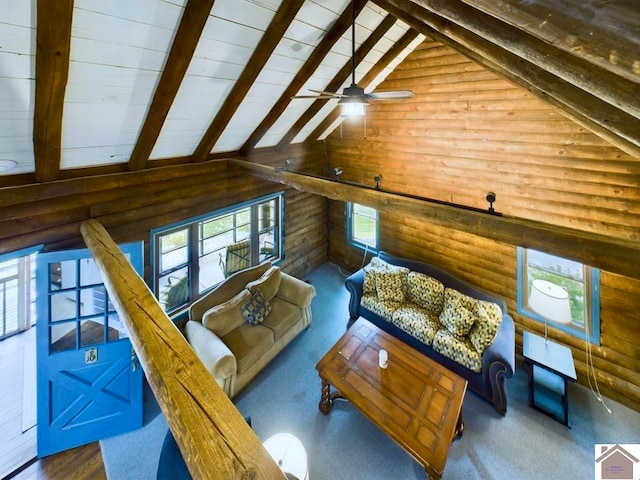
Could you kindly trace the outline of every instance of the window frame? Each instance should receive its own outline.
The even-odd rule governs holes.
[[[548,322],[552,327],[582,340],[588,339],[591,344],[600,346],[600,271],[596,268],[581,263],[583,270],[584,300],[585,317],[583,326],[574,320],[571,324],[565,325]],[[540,322],[544,325],[544,318],[531,310],[527,305],[527,301],[529,288],[527,252],[531,250],[562,259],[563,257],[536,250],[531,248],[517,247],[517,313]],[[569,275],[561,275],[569,278]]]
[[[276,266],[284,260],[284,191],[281,191],[229,206],[151,230],[150,235],[150,254],[152,291],[158,300],[160,300],[161,280],[172,273],[187,268],[187,302],[165,311],[171,316],[180,314],[188,309],[191,304],[221,283],[224,278],[200,291],[199,274],[206,262],[201,260],[208,255],[213,255],[217,252],[223,252],[227,245],[248,237],[251,243],[251,267],[268,260]],[[162,237],[181,230],[187,230],[187,256],[186,261],[161,271],[161,256],[160,241]],[[276,203],[273,218],[274,224],[264,229],[260,229],[258,223],[261,206],[274,201]],[[214,235],[205,236],[206,223],[227,217],[233,215],[231,227]],[[275,239],[275,248],[271,257],[261,253],[261,233],[268,230],[273,231]],[[231,234],[233,239],[230,243],[226,243],[219,248],[205,248],[205,241],[224,234]],[[240,225],[237,216],[248,210],[248,220]],[[248,232],[247,236],[238,234],[239,228],[246,228]]]
[[[375,208],[353,202],[346,202],[346,239],[348,244],[363,251],[378,254],[380,250],[380,218],[379,211]],[[355,206],[358,205],[372,209],[375,213],[375,217],[367,217],[372,219],[375,225],[374,229],[375,233],[375,245],[371,245],[354,237],[355,232],[354,221],[360,215],[355,213]]]
[[[17,328],[7,333],[6,327],[7,323],[5,316],[5,310],[6,304],[3,298],[0,322],[0,340],[13,336],[27,330],[35,325],[37,318],[35,307],[36,292],[35,277],[36,272],[35,261],[35,256],[44,249],[44,244],[40,244],[34,246],[25,248],[0,255],[0,265],[7,262],[33,256],[28,266],[22,267],[18,265],[17,283],[18,295],[18,303],[23,302],[22,308],[18,305],[17,320]],[[29,286],[20,283],[26,273],[28,273],[29,279]],[[1,295],[6,296],[6,291],[3,287]],[[22,312],[22,318],[20,318],[20,312]]]

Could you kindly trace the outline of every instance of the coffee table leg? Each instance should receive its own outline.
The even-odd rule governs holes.
[[[322,381],[321,394],[321,398],[319,404],[319,409],[324,415],[328,415],[333,405],[333,401],[331,397],[330,390],[330,385],[327,381],[323,379]]]
[[[464,430],[464,422],[462,416],[462,411],[459,416],[458,421],[456,426],[456,430],[455,430],[453,439],[454,441],[462,437]]]

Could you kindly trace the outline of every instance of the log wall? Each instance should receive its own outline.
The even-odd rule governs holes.
[[[437,42],[427,40],[397,67],[378,90],[411,89],[419,95],[407,103],[369,105],[365,140],[362,121],[343,124],[342,136],[336,131],[326,141],[330,168],[342,167],[342,180],[374,185],[374,175],[381,175],[380,187],[384,190],[487,209],[486,194],[495,191],[497,198],[494,208],[502,214],[599,233],[615,238],[637,240],[640,223],[640,159],[633,158],[563,116],[561,112]],[[521,353],[522,330],[543,332],[544,326],[516,313],[516,246],[396,215],[381,214],[381,248],[395,254],[432,262],[507,300],[509,311],[516,323],[517,353]],[[640,309],[640,281],[603,271],[601,275],[601,345],[592,351],[599,388],[605,395],[640,411],[640,337],[637,313]],[[344,202],[333,202],[329,209],[330,260],[354,269],[362,265],[363,252],[345,246]],[[572,348],[580,383],[588,385],[585,342],[550,328],[550,336]],[[551,240],[548,252],[554,253]]]
[[[91,218],[98,220],[118,243],[145,241],[145,279],[149,282],[151,272],[149,257],[150,230],[285,189],[285,258],[281,268],[294,276],[303,276],[327,260],[326,200],[321,197],[304,193],[229,169],[225,160],[199,164],[187,164],[168,166],[135,172],[92,175],[46,183],[9,187],[0,191],[0,254],[43,243],[46,251],[84,247],[79,228],[82,222]],[[318,168],[314,163],[312,152],[300,150],[286,158],[295,160],[296,166],[312,171]],[[281,164],[285,161],[276,156],[267,158],[266,163]]]

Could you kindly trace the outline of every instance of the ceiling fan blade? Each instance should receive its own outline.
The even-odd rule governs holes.
[[[332,99],[339,98],[334,95],[297,95],[290,98],[294,99]]]
[[[369,100],[378,101],[396,101],[407,100],[416,96],[415,92],[408,90],[400,90],[396,91],[390,91],[374,92],[366,94],[366,96]]]
[[[309,91],[317,93],[322,95],[329,96],[337,98],[341,97],[343,95],[334,92],[322,91],[320,90],[308,89]]]

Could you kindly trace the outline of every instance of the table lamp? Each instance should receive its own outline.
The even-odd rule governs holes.
[[[548,321],[560,324],[568,324],[572,322],[572,317],[568,292],[560,286],[545,280],[538,279],[533,280],[528,302],[529,307],[536,313],[545,319],[545,344],[548,340],[547,332],[548,328]]]

